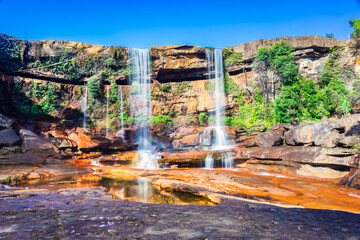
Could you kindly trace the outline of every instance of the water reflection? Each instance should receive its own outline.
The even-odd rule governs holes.
[[[190,204],[216,205],[207,198],[194,195],[189,193],[181,192],[169,192],[158,190],[153,186],[148,178],[137,178],[131,175],[114,176],[110,175],[96,175],[88,174],[86,175],[82,175],[63,178],[56,178],[44,180],[31,181],[22,186],[25,186],[34,189],[40,189],[58,190],[68,188],[73,188],[96,187],[102,186],[106,188],[110,194],[112,194],[115,199],[148,203],[167,204],[181,204],[179,205]]]

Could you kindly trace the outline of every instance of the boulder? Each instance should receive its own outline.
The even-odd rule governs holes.
[[[360,121],[356,121],[353,125],[349,127],[345,133],[346,138],[347,137],[352,136],[360,136]]]
[[[318,145],[316,146],[326,145],[326,141],[328,141],[330,137],[332,137],[327,134],[332,131],[340,133],[344,132],[344,126],[332,120],[324,120],[319,122],[307,124],[301,124],[294,127],[289,131],[285,133],[285,140],[287,145],[293,145],[291,146],[300,145]],[[336,134],[331,136],[333,137],[335,137]]]
[[[360,121],[360,114],[353,114],[351,115],[347,115],[343,117],[339,120],[337,120],[338,123],[344,126],[346,131],[358,121]]]
[[[282,145],[283,141],[283,138],[285,129],[280,125],[281,126],[273,126],[273,128],[271,129],[276,129],[270,132],[260,134],[255,137],[255,140],[258,146],[261,147],[266,148],[274,146],[278,146]]]
[[[17,145],[21,141],[20,137],[16,134],[14,130],[10,129],[0,130],[0,147],[6,146],[10,146]]]
[[[200,141],[198,140],[200,139],[199,134],[194,134],[186,136],[181,139],[173,141],[173,148],[176,149],[180,150],[184,148],[195,147],[199,146]]]
[[[360,136],[351,136],[345,137],[347,136],[342,136],[334,140],[334,142],[337,146],[342,147],[349,148],[354,147],[358,145],[360,145]]]
[[[177,131],[169,135],[171,136],[168,136],[172,139],[180,139],[188,135],[195,134],[196,132],[196,128],[188,127],[180,127]]]
[[[104,150],[109,149],[111,142],[110,140],[99,136],[95,136],[90,133],[86,132],[85,130],[81,128],[77,128],[76,131],[73,132],[67,137],[77,145],[79,150],[84,151],[91,151],[96,149],[100,150]]]
[[[0,115],[0,129],[3,128],[12,128],[10,127],[14,124],[15,120],[13,119],[11,119],[1,114]]]
[[[58,150],[53,144],[46,140],[41,138],[36,134],[29,130],[25,129],[21,129],[20,131],[20,135],[22,142],[22,151],[23,153],[28,152],[38,152],[48,156],[54,155],[59,152],[58,151]]]
[[[337,139],[341,138],[343,135],[338,132],[334,131],[330,131],[323,134],[322,137],[316,138],[315,139],[314,145],[317,146],[319,146],[327,148],[333,148],[340,145],[337,144]]]
[[[58,148],[60,149],[69,148],[76,148],[77,146],[75,142],[67,138],[61,137],[52,137],[48,139],[48,140]]]
[[[352,168],[354,169],[351,169],[350,173],[340,181],[340,184],[345,185],[345,186],[355,188],[360,189],[360,169],[356,168]]]

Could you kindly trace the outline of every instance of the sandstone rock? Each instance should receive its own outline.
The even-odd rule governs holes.
[[[188,127],[180,127],[177,131],[169,135],[171,136],[168,136],[172,139],[178,139],[182,138],[187,135],[190,135],[196,133],[196,128]]]
[[[74,132],[69,135],[68,138],[69,139],[77,144],[79,150],[84,151],[91,151],[95,149],[100,149],[104,150],[109,148],[110,144],[110,140],[102,137],[96,136],[93,135],[80,128],[77,128]]]
[[[76,143],[71,140],[67,138],[61,137],[52,137],[48,139],[48,140],[58,148],[60,149],[69,148],[73,148],[77,147]]]
[[[360,136],[360,121],[355,122],[351,127],[347,128],[349,129],[345,132],[345,134],[346,137],[353,136]]]
[[[255,140],[258,146],[261,147],[266,148],[274,146],[279,146],[283,143],[284,129],[282,126],[276,126],[272,129],[277,129],[270,132],[260,134],[255,137]]]
[[[337,120],[337,122],[344,126],[346,131],[358,121],[360,121],[360,114],[353,114],[351,115],[347,115],[343,117],[339,120]]]
[[[251,135],[240,135],[236,140],[236,147],[239,148],[243,148],[257,147],[257,142],[256,144],[255,137],[257,136]]]
[[[250,127],[247,130],[248,133],[257,133],[264,132],[266,131],[266,127],[264,125],[260,124],[255,124],[257,125],[254,125]]]
[[[351,136],[345,137],[347,136],[342,136],[334,140],[334,143],[338,146],[347,148],[357,146],[355,145],[360,145],[360,136]]]
[[[12,128],[10,127],[14,124],[15,120],[13,119],[11,119],[1,114],[0,115],[0,129],[3,128]]]
[[[360,189],[360,169],[356,168],[353,168],[347,176],[340,181],[341,184],[346,186],[349,187]]]
[[[356,150],[351,149],[339,148],[323,148],[319,147],[299,146],[292,147],[288,146],[282,146],[284,147],[262,148],[241,148],[235,150],[237,159],[254,159],[263,160],[284,161],[295,162],[305,164],[309,164],[327,166],[354,167],[358,166],[358,160],[356,157]]]
[[[15,132],[14,130],[10,129],[0,130],[0,147],[5,146],[11,146],[15,145],[19,143],[21,139],[20,138]]]
[[[339,132],[344,132],[344,126],[332,120],[324,120],[319,122],[308,124],[301,124],[292,128],[289,132],[285,133],[285,140],[287,145],[320,145],[325,144],[329,137],[328,132],[332,131]]]
[[[178,140],[173,141],[173,148],[176,149],[180,149],[178,150],[185,148],[194,147],[199,146],[199,134],[193,134],[184,137]]]
[[[28,152],[38,152],[47,155],[54,155],[58,153],[58,149],[51,143],[46,140],[41,138],[37,135],[29,130],[23,129],[20,130],[20,135],[22,142],[22,151],[23,153]]]
[[[315,138],[315,140],[314,145],[328,148],[332,148],[338,146],[337,141],[337,139],[341,138],[342,136],[343,135],[338,132],[330,131],[331,132],[324,133],[322,137]]]
[[[0,155],[5,155],[9,154],[20,153],[21,151],[21,147],[19,146],[11,146],[7,147],[4,147],[0,149]]]

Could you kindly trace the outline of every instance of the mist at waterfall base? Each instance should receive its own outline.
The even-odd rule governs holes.
[[[132,88],[132,97],[134,98],[131,102],[131,111],[133,111],[136,121],[137,128],[136,131],[136,142],[138,145],[138,162],[135,168],[154,169],[158,168],[158,157],[153,150],[151,135],[148,132],[148,125],[147,121],[151,116],[151,98],[150,75],[150,51],[147,49],[128,49],[128,55],[131,61],[130,68],[131,73],[129,77]]]

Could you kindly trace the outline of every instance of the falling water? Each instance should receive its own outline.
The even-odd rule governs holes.
[[[230,152],[226,153],[222,153],[221,157],[222,159],[222,167],[228,169],[232,169],[234,164],[233,163],[233,154]]]
[[[107,85],[107,98],[106,113],[106,138],[108,138],[109,128],[109,113],[108,115],[109,111],[109,85]]]
[[[224,149],[229,148],[228,140],[227,139],[227,135],[224,131],[225,121],[225,98],[224,77],[222,51],[221,49],[214,49],[214,51],[206,49],[206,55],[208,63],[208,72],[209,80],[215,79],[215,111],[216,109],[215,116],[216,121],[215,130],[216,137],[215,140],[215,149]]]
[[[148,202],[149,197],[152,195],[152,187],[149,179],[145,177],[144,177],[136,179],[138,183],[137,194],[137,198],[142,202]]]
[[[150,107],[151,99],[150,76],[150,51],[143,49],[129,49],[128,51],[131,61],[131,70],[130,79],[132,86],[133,90],[133,94],[135,98],[132,102],[132,110],[134,111],[137,127],[136,135],[138,147],[139,157],[139,162],[137,165],[138,168],[144,168],[151,169],[158,168],[157,156],[153,154],[152,148],[151,137],[148,133],[148,126],[147,121],[151,116],[151,105]]]
[[[122,140],[124,143],[125,139],[124,123],[124,114],[123,110],[124,112],[123,103],[123,95],[122,88],[120,85],[118,89],[120,93],[120,99],[121,115],[121,132]]]
[[[212,154],[211,156],[210,154],[206,156],[205,161],[205,169],[213,169],[214,165],[214,159],[213,161]]]
[[[83,129],[86,130],[87,114],[87,105],[88,91],[87,86],[85,86],[85,90],[83,98]]]

